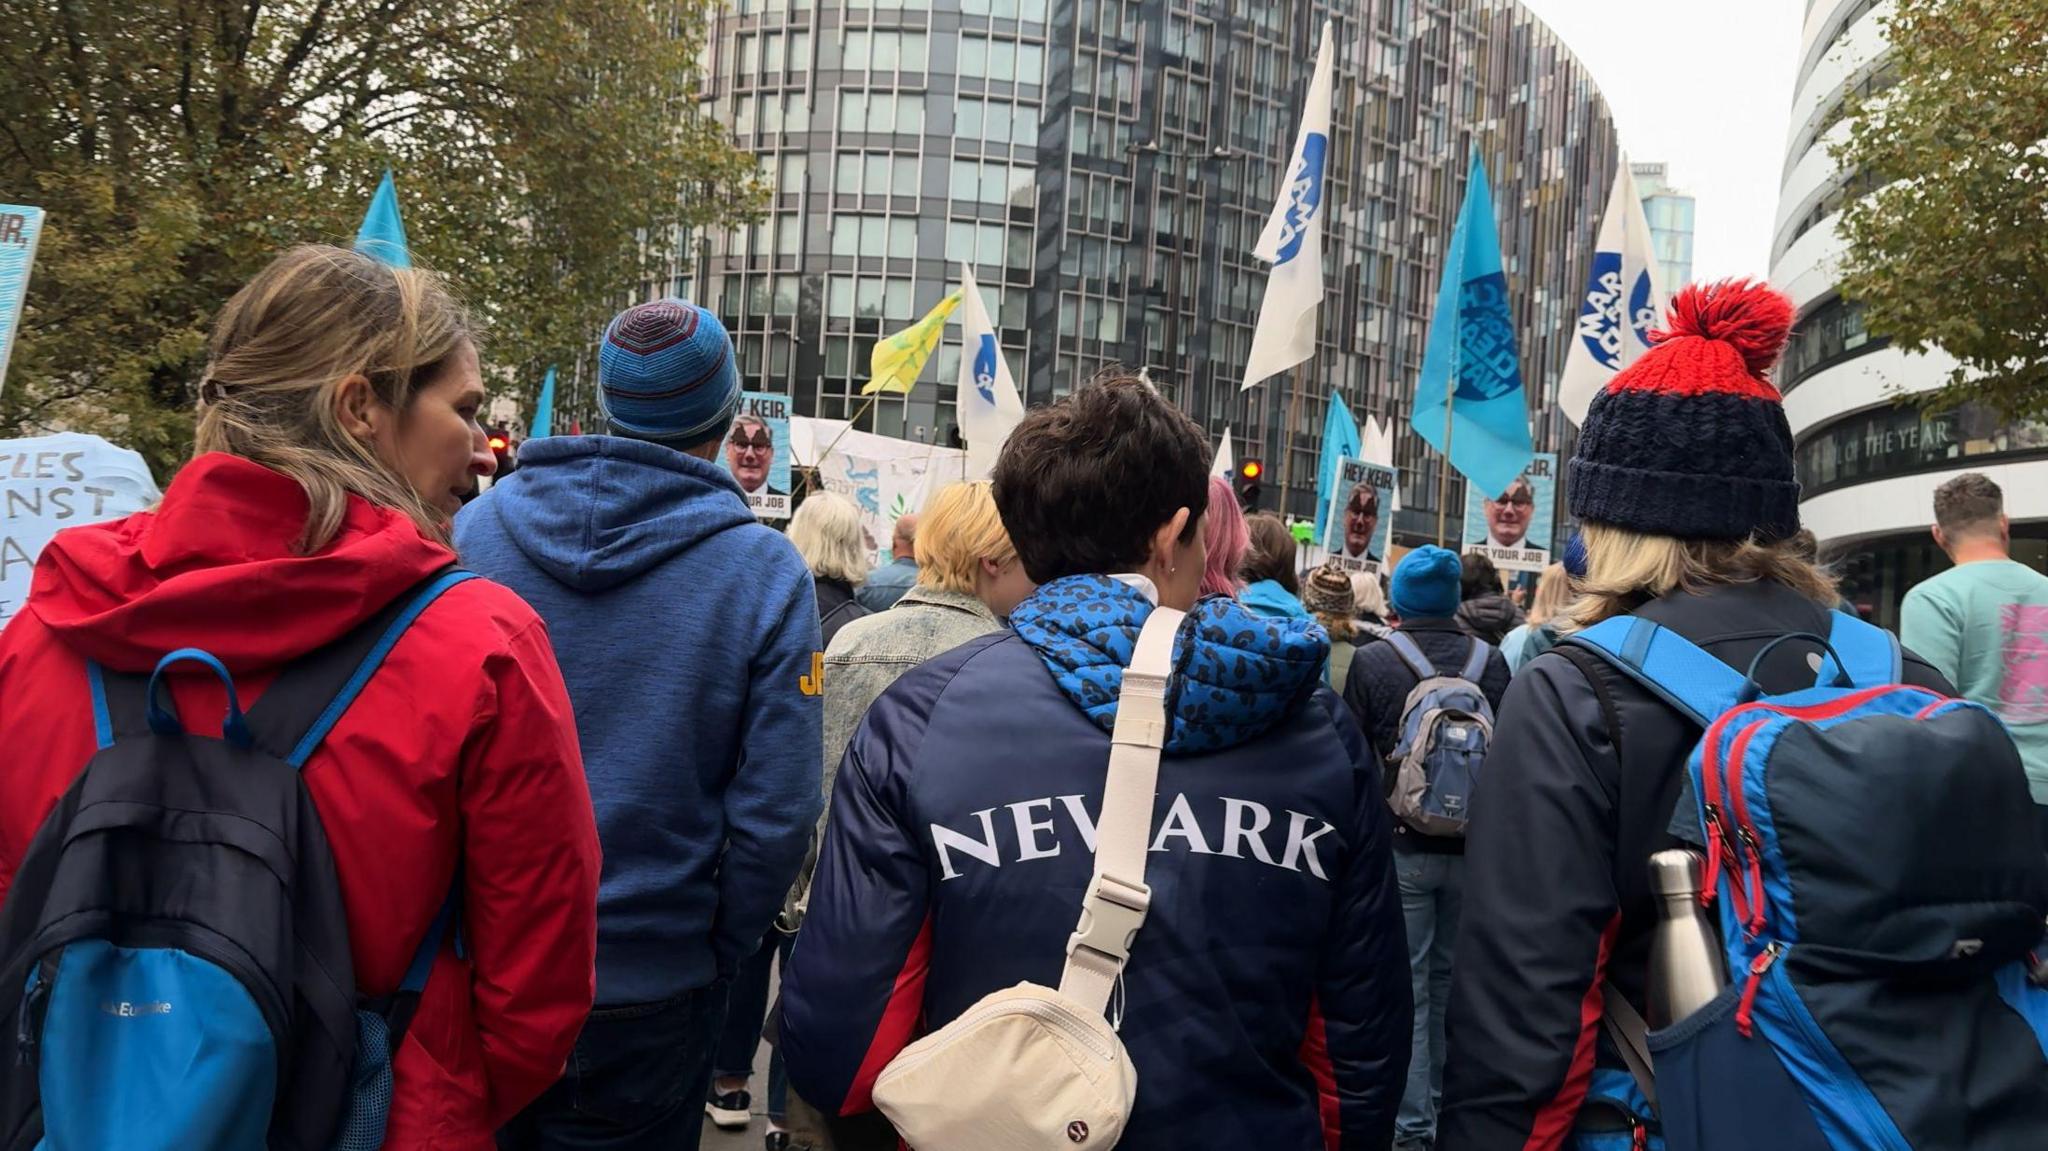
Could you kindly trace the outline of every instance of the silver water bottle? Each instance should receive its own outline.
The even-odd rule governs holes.
[[[1654,853],[1649,862],[1651,887],[1661,901],[1659,921],[1653,937],[1650,959],[1646,1023],[1653,1031],[1683,1020],[1712,1001],[1729,983],[1719,932],[1700,902],[1702,860],[1693,850],[1675,849]]]

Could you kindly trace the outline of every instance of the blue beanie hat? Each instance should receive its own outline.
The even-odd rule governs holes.
[[[624,434],[691,446],[723,435],[741,403],[741,387],[729,334],[712,312],[681,299],[671,298],[632,307],[619,314],[607,328],[599,349],[597,381],[601,411],[614,429]]]
[[[1405,620],[1413,618],[1445,618],[1453,616],[1461,601],[1461,563],[1456,553],[1433,545],[1426,545],[1409,553],[1397,566],[1391,581],[1391,603],[1396,613]]]

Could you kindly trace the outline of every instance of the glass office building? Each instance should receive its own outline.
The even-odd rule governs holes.
[[[1879,93],[1896,80],[1883,25],[1890,6],[1871,0],[1809,0],[1774,239],[1772,281],[1792,295],[1800,315],[1777,377],[1797,446],[1803,517],[1843,576],[1844,594],[1877,621],[1895,627],[1901,598],[1912,585],[1949,565],[1929,537],[1934,490],[1962,471],[1984,472],[2002,487],[2013,528],[2015,558],[2048,571],[2048,424],[2005,420],[1972,404],[1934,416],[1900,403],[1901,396],[1934,389],[1946,381],[1956,362],[1944,354],[1908,355],[1868,331],[1861,303],[1841,297],[1832,276],[1845,247],[1836,229],[1845,205],[1874,187],[1867,175],[1837,168],[1831,150],[1852,130],[1843,110],[1851,96]]]
[[[1667,164],[1661,163],[1634,163],[1631,170],[1650,230],[1654,253],[1660,264],[1663,284],[1667,292],[1673,293],[1691,281],[1695,224],[1695,199],[1670,184]]]
[[[1557,447],[1567,428],[1551,407],[1617,151],[1609,115],[1588,73],[1549,30],[1512,0],[735,0],[717,18],[705,55],[707,107],[754,153],[775,191],[768,217],[748,229],[699,237],[669,283],[645,285],[649,295],[672,290],[707,303],[732,327],[749,388],[792,392],[799,413],[841,419],[862,412],[869,348],[937,304],[971,264],[1028,405],[1049,401],[1109,365],[1140,367],[1217,439],[1229,425],[1240,457],[1264,456],[1267,506],[1308,513],[1328,395],[1336,388],[1358,415],[1391,416],[1402,429],[1403,533],[1434,530],[1437,460],[1405,427],[1442,266],[1474,142],[1488,161],[1539,448]],[[1267,269],[1249,253],[1277,194],[1324,18],[1335,21],[1336,81],[1325,229],[1327,290],[1319,353],[1304,371],[1239,392]],[[957,343],[948,341],[909,397],[886,397],[861,416],[860,427],[915,440],[952,443]]]

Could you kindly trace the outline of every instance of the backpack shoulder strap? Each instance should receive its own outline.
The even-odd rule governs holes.
[[[1410,636],[1396,630],[1389,633],[1384,639],[1420,681],[1438,676],[1438,672],[1432,663]]]
[[[1493,647],[1481,640],[1474,638],[1471,642],[1471,649],[1459,677],[1477,686],[1480,682],[1486,669]]]
[[[1095,1011],[1105,1011],[1128,957],[1130,946],[1148,914],[1151,891],[1145,878],[1159,763],[1169,719],[1165,704],[1173,666],[1173,646],[1185,614],[1172,608],[1156,607],[1142,627],[1132,661],[1123,674],[1098,827],[1094,872],[1084,897],[1078,926],[1068,940],[1059,991]]]
[[[301,769],[352,703],[405,632],[432,603],[453,586],[477,577],[474,573],[451,567],[436,573],[394,599],[392,603],[340,639],[288,666],[248,711],[248,722],[259,746]]]
[[[1903,655],[1898,639],[1891,632],[1839,611],[1829,611],[1831,619],[1828,641],[1832,654],[1826,656],[1814,682],[1818,685],[1831,684],[1839,671],[1845,672],[1854,688],[1865,688],[1902,683]],[[1841,662],[1839,668],[1836,662],[1837,655]]]
[[[1566,638],[1563,642],[1589,650],[1705,728],[1738,703],[1745,677],[1721,660],[1672,631],[1639,616],[1615,617]]]

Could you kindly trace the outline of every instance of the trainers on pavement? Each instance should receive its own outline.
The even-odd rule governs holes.
[[[714,1124],[721,1129],[732,1130],[743,1129],[749,1125],[751,1116],[751,1098],[748,1090],[740,1089],[732,1092],[710,1094],[704,1108]]]

